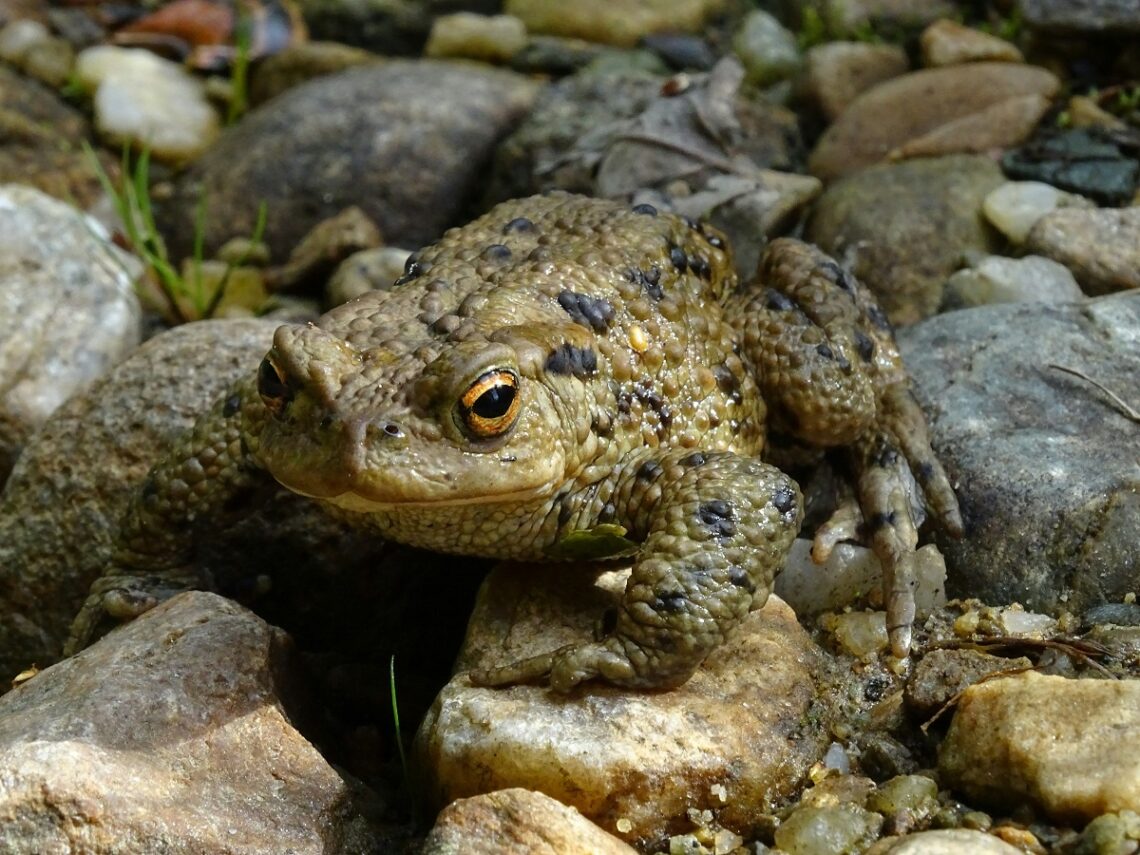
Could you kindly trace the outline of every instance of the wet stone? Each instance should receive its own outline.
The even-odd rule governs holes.
[[[1006,154],[1002,160],[1002,168],[1011,179],[1041,181],[1108,205],[1125,203],[1132,197],[1140,180],[1140,163],[1134,155],[1126,153],[1106,132],[1093,128],[1080,128],[1043,135]]]

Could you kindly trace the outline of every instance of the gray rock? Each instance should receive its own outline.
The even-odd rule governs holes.
[[[970,268],[955,272],[947,281],[943,301],[944,308],[962,308],[995,303],[1026,301],[1067,302],[1081,299],[1084,295],[1070,271],[1063,265],[1041,256],[1032,255],[1017,259],[998,256],[987,256],[979,260]]]
[[[1042,216],[1030,230],[1026,243],[1028,249],[1068,266],[1087,293],[1095,295],[1126,289],[1140,288],[1140,206],[1120,209],[1094,209],[1068,208],[1055,210]]]
[[[0,342],[0,484],[7,477],[23,445],[57,407],[92,383],[134,348],[140,340],[140,307],[132,285],[142,272],[139,262],[109,242],[95,223],[72,207],[28,186],[6,185],[0,188]]]
[[[752,612],[724,645],[716,649],[685,685],[667,692],[635,693],[598,684],[565,697],[533,684],[494,690],[473,686],[465,673],[471,667],[491,667],[592,637],[592,626],[622,591],[628,572],[609,570],[596,579],[597,567],[506,564],[496,567],[483,587],[453,679],[442,691],[417,735],[417,768],[425,775],[424,789],[435,804],[511,786],[539,790],[577,809],[605,830],[629,841],[644,841],[689,828],[689,810],[713,810],[721,826],[742,833],[754,823],[756,811],[796,791],[811,764],[823,753],[825,713],[814,705],[815,682],[822,666],[818,651],[786,604],[773,596],[762,610]]]
[[[250,853],[254,852],[359,853],[384,851],[384,834],[371,819],[381,806],[342,778],[291,723],[299,710],[285,711],[286,697],[297,681],[286,636],[238,606],[212,594],[192,593],[177,597],[71,659],[44,671],[0,699],[0,849],[13,855],[39,855],[46,852]]]
[[[783,27],[776,17],[767,12],[757,9],[747,14],[733,37],[733,49],[745,68],[748,81],[757,85],[764,86],[789,78],[799,70],[802,61],[795,34]]]
[[[967,531],[963,540],[939,540],[947,562],[949,595],[977,597],[988,603],[1019,602],[1034,611],[1081,610],[1134,592],[1140,565],[1140,483],[1134,443],[1121,440],[1135,435],[1138,426],[1094,383],[1050,367],[1054,364],[1082,372],[1137,407],[1135,379],[1140,371],[1140,291],[1095,300],[1063,304],[1022,303],[977,308],[943,315],[900,333],[900,347],[932,424],[932,441],[956,487]]]
[[[174,257],[185,257],[191,250],[198,199],[205,192],[209,204],[204,240],[209,254],[231,237],[248,236],[254,228],[259,202],[266,202],[269,218],[263,239],[280,261],[315,224],[355,204],[378,224],[386,240],[400,245],[423,246],[462,217],[497,142],[528,109],[538,87],[531,81],[512,72],[473,65],[428,61],[400,61],[351,69],[310,81],[262,105],[223,133],[215,145],[178,180],[173,199],[164,206],[163,223]]]
[[[983,156],[956,155],[874,167],[839,181],[829,187],[819,199],[807,229],[808,238],[832,254],[872,289],[893,322],[907,325],[934,313],[940,304],[946,279],[959,267],[961,258],[971,252],[989,252],[997,247],[996,236],[981,217],[982,200],[1004,180],[993,160]]]
[[[923,658],[914,663],[913,669],[907,677],[905,696],[908,707],[925,721],[937,713],[967,687],[994,673],[1027,669],[1033,665],[1027,657],[1011,658],[1001,657],[970,649],[934,649],[926,652]]]
[[[1140,20],[1134,0],[1020,0],[1019,7],[1025,24],[1031,28],[1066,33],[1140,33]]]

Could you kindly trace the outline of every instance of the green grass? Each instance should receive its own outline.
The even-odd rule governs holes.
[[[145,148],[132,160],[128,147],[123,146],[120,183],[117,187],[100,162],[93,148],[84,141],[83,146],[92,168],[112,202],[121,221],[131,250],[142,260],[158,285],[165,300],[165,313],[172,322],[181,323],[212,317],[225,295],[227,285],[234,269],[244,264],[253,248],[261,240],[266,226],[267,210],[264,202],[260,203],[249,248],[237,259],[228,263],[219,284],[208,287],[202,275],[207,204],[205,194],[201,196],[195,210],[193,248],[188,275],[184,275],[170,257],[165,243],[155,221],[150,192],[150,163],[149,150]]]
[[[249,109],[248,87],[248,77],[252,47],[252,31],[253,23],[248,14],[242,13],[237,16],[235,27],[235,52],[231,76],[231,92],[224,123],[228,126],[234,125]]]

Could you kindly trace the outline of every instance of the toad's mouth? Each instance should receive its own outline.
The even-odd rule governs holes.
[[[334,494],[322,492],[310,492],[277,478],[280,483],[292,492],[310,498],[323,501],[345,510],[364,513],[394,508],[435,507],[521,502],[542,497],[551,491],[533,488],[496,492],[484,489],[477,495],[446,495],[435,497],[413,498],[370,495],[352,490]]]

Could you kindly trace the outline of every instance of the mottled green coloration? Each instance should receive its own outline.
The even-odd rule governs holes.
[[[740,290],[723,239],[714,230],[642,208],[562,194],[508,202],[415,255],[397,286],[340,306],[312,326],[282,326],[257,376],[238,386],[150,476],[123,529],[121,561],[97,586],[75,627],[75,642],[85,641],[106,612],[123,617],[192,580],[187,521],[206,517],[268,475],[392,539],[445,552],[536,561],[566,548],[614,550],[626,539],[640,545],[627,589],[609,635],[475,677],[492,685],[545,676],[561,691],[593,677],[636,687],[678,686],[768,592],[802,520],[802,497],[794,481],[763,459],[769,427],[803,447],[847,449],[873,544],[887,565],[897,648],[909,639],[907,572],[916,539],[905,467],[911,466],[937,514],[952,529],[959,526],[956,502],[931,450],[886,321],[866,291],[822,254],[796,241],[775,241],[763,260],[758,281]]]

